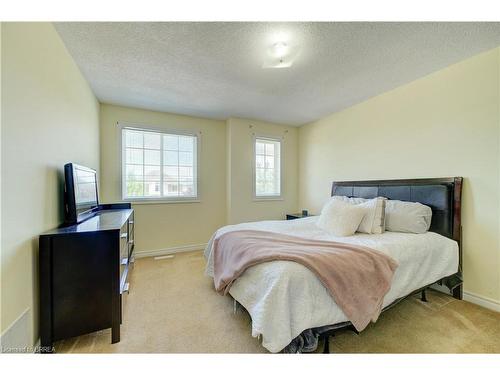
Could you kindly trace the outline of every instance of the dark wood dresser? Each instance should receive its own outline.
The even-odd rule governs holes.
[[[52,351],[53,341],[76,336],[108,328],[112,328],[112,343],[120,342],[120,326],[122,318],[122,294],[128,293],[129,287],[128,277],[134,260],[134,212],[130,204],[101,205],[96,215],[78,224],[59,228],[40,235],[39,273],[40,287],[40,324],[41,346],[43,351]]]

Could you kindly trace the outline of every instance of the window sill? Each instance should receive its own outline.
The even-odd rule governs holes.
[[[253,200],[255,202],[274,201],[284,201],[284,198],[282,197],[276,197],[270,196],[268,197],[254,197]]]
[[[151,204],[155,205],[160,204],[178,204],[197,203],[201,203],[200,199],[166,199],[135,199],[137,200],[129,199],[125,199],[127,200],[123,200],[123,202],[131,203],[133,205],[144,205]]]

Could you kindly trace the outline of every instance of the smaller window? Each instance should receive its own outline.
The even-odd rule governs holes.
[[[279,139],[262,137],[255,137],[254,146],[254,190],[256,198],[281,198],[281,140]]]

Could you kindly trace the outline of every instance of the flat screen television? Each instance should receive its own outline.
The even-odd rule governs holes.
[[[99,209],[98,194],[97,175],[95,170],[73,163],[69,163],[64,166],[65,176],[65,222],[67,225],[79,223],[93,216]]]

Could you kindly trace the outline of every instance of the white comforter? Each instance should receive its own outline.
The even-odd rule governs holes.
[[[263,346],[271,352],[279,352],[305,329],[344,322],[348,319],[313,272],[298,263],[290,261],[274,261],[254,266],[245,271],[232,285],[230,292],[234,299],[246,308],[252,319],[252,336],[256,337],[261,333]],[[363,245],[381,251],[395,259],[399,265],[394,276],[392,286],[384,300],[384,307],[415,290],[457,272],[458,266],[458,246],[456,242],[436,233],[415,234],[388,232],[381,234],[358,234],[348,237],[336,237],[322,230],[315,225],[317,216],[287,221],[265,221],[225,226],[217,231],[205,250],[205,256],[207,260],[206,274],[213,277],[213,239],[222,234],[231,231],[248,229],[269,231],[314,239],[335,241]]]

